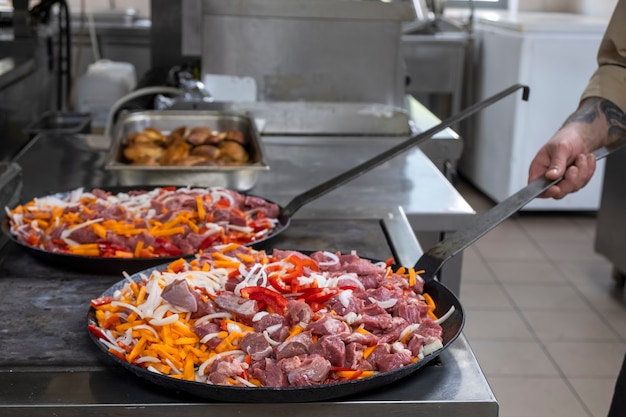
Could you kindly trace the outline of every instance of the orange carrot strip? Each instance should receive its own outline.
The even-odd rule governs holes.
[[[415,269],[412,267],[408,269],[409,275],[409,286],[412,287],[416,284],[417,281]]]
[[[432,298],[428,293],[423,293],[422,296],[423,296],[426,303],[429,306],[433,309],[435,309],[436,306],[433,299]]]

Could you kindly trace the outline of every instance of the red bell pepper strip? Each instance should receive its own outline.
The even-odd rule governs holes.
[[[241,293],[242,297],[251,299],[263,303],[272,309],[275,313],[283,315],[288,301],[284,296],[268,288],[259,286],[249,286],[241,289]]]
[[[100,329],[96,326],[92,324],[89,324],[88,326],[88,330],[98,338],[100,339],[107,340],[109,340],[108,339]]]
[[[208,236],[203,240],[199,246],[199,250],[204,250],[214,245],[219,239],[219,233],[215,233],[209,236]]]
[[[273,272],[268,275],[268,281],[273,288],[279,292],[285,294],[290,293],[292,289],[290,284],[286,284],[282,279],[282,278],[278,272]]]
[[[108,296],[104,296],[98,298],[92,299],[90,303],[92,307],[96,308],[101,306],[104,305],[109,304],[113,301],[112,297]]]
[[[183,254],[182,250],[173,244],[172,244],[170,240],[160,237],[156,237],[156,244],[155,253],[159,256],[182,256]]]
[[[322,304],[329,300],[337,294],[337,291],[328,289],[321,288],[317,291],[307,295],[304,297],[305,301],[310,304],[310,303],[315,302]]]

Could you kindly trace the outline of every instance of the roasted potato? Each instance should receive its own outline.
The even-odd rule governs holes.
[[[156,129],[149,127],[140,132],[128,135],[123,153],[124,157],[134,165],[164,166],[171,165],[181,166],[202,165],[240,165],[249,162],[250,156],[245,148],[246,138],[242,132],[233,130],[217,132],[206,126],[200,126],[189,129],[185,126],[180,126],[166,136]]]

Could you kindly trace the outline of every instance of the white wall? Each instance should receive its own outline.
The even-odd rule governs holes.
[[[520,11],[538,11],[555,12],[574,13],[598,17],[609,17],[618,0],[518,0],[519,8]]]

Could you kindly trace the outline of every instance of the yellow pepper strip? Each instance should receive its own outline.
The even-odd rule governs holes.
[[[351,379],[355,377],[355,375],[359,375],[355,378],[358,379],[372,376],[377,372],[373,371],[353,370],[349,370],[345,371],[337,371],[336,373],[338,377]]]
[[[356,330],[356,332],[366,335],[368,335],[372,333],[370,332],[365,329],[361,327],[358,327]]]
[[[375,349],[377,345],[373,345],[375,346],[370,346],[366,348],[365,349],[363,355],[364,359],[367,359]]]
[[[45,229],[49,228],[49,223],[46,221],[42,219],[37,219],[37,226],[40,228]]]
[[[144,285],[140,287],[135,303],[136,307],[144,303],[145,297],[147,293],[147,290],[145,285]]]
[[[80,244],[82,245],[70,246],[69,249],[70,253],[78,255],[89,256],[98,256],[100,252],[98,244]]]
[[[239,245],[235,243],[230,243],[221,249],[221,253],[225,253],[236,249],[240,246]]]
[[[206,212],[203,205],[202,197],[199,195],[196,196],[196,201],[197,207],[198,217],[200,220],[204,220],[206,217]]]
[[[186,262],[184,258],[180,258],[172,262],[168,265],[168,271],[174,271],[178,270],[184,266]]]
[[[107,232],[106,228],[100,224],[99,223],[95,223],[91,225],[91,227],[94,233],[99,237],[103,239],[106,238]]]
[[[241,253],[238,253],[236,256],[242,261],[247,263],[251,263],[255,262],[255,258],[253,256]]]
[[[133,253],[131,252],[116,250],[114,254],[114,257],[119,258],[133,258]]]
[[[241,262],[235,261],[216,260],[215,262],[214,260],[214,265],[216,268],[237,269],[239,268]]]
[[[177,227],[173,227],[168,229],[158,230],[153,230],[152,235],[157,237],[170,236],[177,234],[183,234],[185,231],[184,227],[181,226]]]
[[[184,337],[191,338],[196,338],[196,340],[200,340],[197,337],[196,333],[194,332],[188,327],[184,324],[182,322],[178,321],[179,322],[176,322],[171,325],[172,331]]]
[[[152,344],[152,348],[156,351],[158,357],[160,357],[164,359],[169,359],[169,360],[176,368],[181,369],[183,368],[183,362],[178,358],[177,358],[171,353],[166,350],[163,345]]]
[[[168,365],[160,363],[152,363],[154,364],[149,364],[158,371],[164,374],[169,375],[171,372],[171,367]]]
[[[233,262],[233,258],[227,256],[220,252],[214,251],[216,252],[212,252],[211,255],[214,259],[218,260],[229,261]]]
[[[146,346],[147,344],[147,340],[145,337],[141,337],[139,341],[137,343],[133,348],[130,353],[126,355],[126,360],[130,363],[132,363],[142,352]]]
[[[140,256],[141,252],[142,248],[143,250],[144,242],[140,240],[137,243],[133,254],[136,258]]]
[[[195,379],[194,368],[194,359],[193,355],[189,355],[185,358],[184,362],[183,373],[183,379],[190,381],[194,381]]]
[[[98,244],[96,243],[88,243],[86,244],[81,244],[74,246],[72,246],[69,248],[71,252],[72,251],[76,250],[77,251],[85,250],[98,249]]]
[[[249,378],[248,381],[254,385],[259,387],[263,385],[262,384],[260,380],[253,378]]]
[[[290,333],[288,337],[286,338],[288,339],[302,332],[303,331],[303,327],[299,325],[295,325],[290,329]]]
[[[236,349],[235,343],[238,343],[245,335],[242,333],[236,332],[232,332],[215,347],[214,350],[215,352],[220,353]]]
[[[162,332],[161,333],[161,337],[165,344],[165,345],[169,346],[173,346],[173,339],[171,333],[171,327],[168,325],[166,325],[161,327]]]
[[[131,284],[129,285],[134,297],[135,297],[138,295],[139,291],[139,287],[137,283],[133,281],[133,282],[129,283]]]

